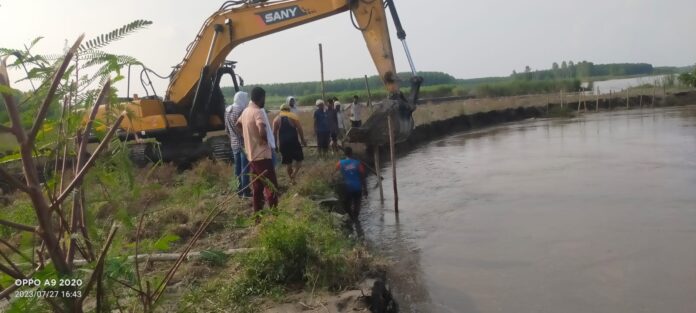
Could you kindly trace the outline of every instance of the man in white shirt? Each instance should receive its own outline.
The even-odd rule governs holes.
[[[357,95],[354,95],[353,100],[354,98],[353,103],[348,104],[345,109],[346,110],[350,109],[350,113],[349,114],[351,123],[351,127],[361,127],[362,123],[361,117],[362,107],[363,105],[358,102],[359,99]]]

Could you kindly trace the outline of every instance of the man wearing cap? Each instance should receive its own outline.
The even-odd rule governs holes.
[[[334,106],[336,111],[338,127],[338,138],[343,142],[346,132],[345,121],[342,108],[341,109],[341,104],[338,99],[339,98],[334,97]]]
[[[278,147],[282,157],[282,164],[286,165],[287,172],[291,182],[294,184],[302,162],[304,158],[302,146],[306,146],[306,142],[304,136],[302,127],[298,117],[290,111],[290,106],[284,103],[280,108],[280,112],[273,122],[273,129],[275,137],[278,141]],[[295,163],[295,168],[293,168],[293,160]]]
[[[325,103],[321,98],[316,101],[316,109],[314,113],[314,130],[316,135],[318,148],[319,156],[322,157],[326,156],[328,152],[330,137],[330,130],[328,122],[328,118],[327,114],[325,110]]]

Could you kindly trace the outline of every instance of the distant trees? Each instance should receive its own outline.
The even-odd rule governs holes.
[[[696,87],[696,69],[691,73],[683,73],[679,76],[679,80],[681,83],[690,87]]]
[[[319,81],[307,82],[283,83],[253,85],[263,87],[269,96],[286,96],[290,95],[297,96],[301,96],[317,94],[321,94],[321,85]],[[336,93],[345,91],[360,90],[365,90],[365,82],[364,78],[354,78],[350,79],[342,79],[326,81],[325,86],[326,92],[331,93]],[[423,86],[429,86],[449,84],[456,84],[457,79],[449,74],[441,72],[418,72],[418,75],[424,78]],[[382,85],[381,79],[376,75],[367,78],[370,85],[376,88]],[[231,87],[227,87],[222,89],[226,97],[230,97],[234,92]],[[411,72],[398,74],[403,81],[407,81],[411,74]]]
[[[643,63],[631,64],[627,63],[613,64],[603,64],[597,65],[591,62],[585,61],[575,63],[572,61],[562,61],[561,64],[554,62],[549,70],[531,71],[530,67],[526,66],[523,74],[519,74],[514,71],[512,77],[516,79],[535,80],[589,79],[593,77],[620,76],[649,75],[655,73],[655,68],[650,64]]]

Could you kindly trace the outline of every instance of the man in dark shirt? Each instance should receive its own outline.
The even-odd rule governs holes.
[[[338,149],[338,115],[336,110],[334,106],[334,98],[329,98],[328,102],[328,106],[326,110],[331,141],[331,145],[332,153],[336,153]]]
[[[329,143],[330,137],[330,130],[328,122],[328,118],[325,109],[325,105],[323,100],[319,99],[316,103],[317,108],[314,113],[314,130],[316,135],[319,155],[320,157],[324,157],[328,152]]]

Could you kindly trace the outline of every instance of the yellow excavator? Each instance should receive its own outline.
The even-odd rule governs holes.
[[[385,117],[390,115],[395,117],[393,125],[398,141],[404,140],[410,133],[413,127],[412,112],[415,108],[422,79],[418,77],[405,40],[406,35],[401,25],[393,0],[281,0],[276,1],[248,0],[244,1],[227,1],[211,16],[207,19],[193,42],[189,45],[185,57],[175,68],[170,77],[170,82],[163,100],[156,95],[139,98],[128,98],[124,105],[129,113],[119,129],[119,137],[130,142],[131,158],[137,163],[146,163],[151,160],[189,162],[205,156],[227,161],[232,157],[227,136],[212,136],[213,132],[224,130],[224,98],[219,85],[221,78],[226,74],[231,75],[236,91],[240,88],[234,69],[234,62],[225,61],[232,49],[244,42],[344,12],[348,11],[354,27],[361,31],[378,72],[389,94],[388,99],[382,102],[373,118],[365,123],[366,127],[352,130],[349,134],[353,141],[379,145],[386,141],[387,136],[382,125],[386,125]],[[404,46],[413,75],[411,79],[411,93],[408,99],[401,93],[387,24],[386,7],[390,10],[398,35]],[[99,110],[97,120],[105,120],[107,115],[106,108],[102,106]]]

